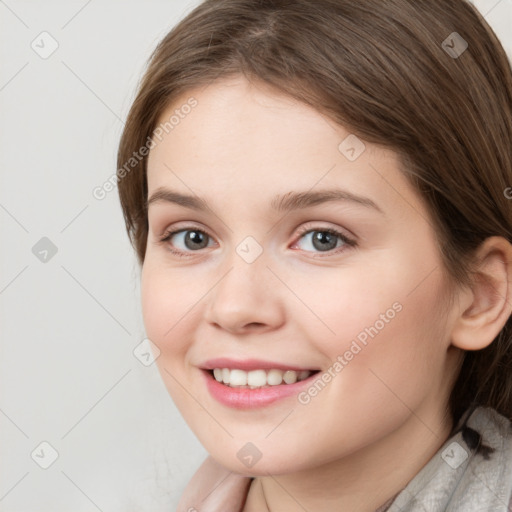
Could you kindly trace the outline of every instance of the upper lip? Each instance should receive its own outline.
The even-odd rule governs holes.
[[[261,369],[276,369],[300,371],[308,370],[313,371],[317,370],[310,367],[302,367],[302,366],[286,364],[278,362],[257,359],[237,360],[223,357],[225,358],[217,358],[208,360],[199,365],[200,368],[207,370],[212,370],[216,368],[240,369],[246,371]]]

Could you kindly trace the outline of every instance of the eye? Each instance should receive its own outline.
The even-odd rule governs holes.
[[[193,253],[212,245],[208,245],[208,240],[212,240],[211,236],[203,230],[193,227],[183,229],[166,231],[159,239],[159,243],[166,245],[170,252],[180,257],[192,256]],[[318,252],[323,253],[330,252],[337,249],[333,254],[341,252],[357,245],[355,241],[351,239],[336,229],[317,226],[304,226],[299,231],[300,239],[307,240],[309,246]],[[292,248],[299,244],[296,241]],[[177,249],[174,248],[178,245]]]
[[[304,226],[299,230],[300,239],[303,239],[307,241],[306,245],[322,253],[333,251],[335,249],[340,249],[333,252],[336,254],[345,250],[349,247],[353,247],[357,245],[355,241],[349,238],[344,234],[333,228],[328,228],[317,226]],[[293,247],[297,245],[297,241]]]
[[[196,250],[203,249],[208,246],[207,240],[211,238],[206,232],[197,228],[191,228],[172,231],[167,231],[159,240],[159,242],[168,245],[170,252],[179,256],[186,256],[186,252],[195,252]],[[183,248],[173,249],[173,247],[176,243]]]

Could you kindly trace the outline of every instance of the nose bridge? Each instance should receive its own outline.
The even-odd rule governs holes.
[[[208,305],[207,319],[231,331],[240,329],[249,324],[262,324],[276,327],[282,320],[283,311],[276,288],[270,281],[276,279],[267,267],[269,260],[262,246],[252,237],[246,237],[236,246],[231,254],[225,260],[226,269],[222,274],[223,276],[211,292]]]
[[[235,287],[241,296],[257,295],[264,292],[268,287],[267,281],[271,274],[267,267],[268,263],[268,255],[264,250],[262,245],[252,236],[248,236],[235,246],[232,252],[227,258],[226,264],[229,268],[228,272],[219,284],[219,287],[227,288],[231,288]]]

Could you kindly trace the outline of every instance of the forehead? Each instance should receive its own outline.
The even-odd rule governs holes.
[[[349,131],[313,108],[268,87],[252,84],[240,77],[215,82],[207,86],[190,90],[175,99],[159,118],[160,138],[152,137],[156,145],[150,152],[148,164],[148,196],[158,188],[169,186],[182,193],[198,195],[214,202],[227,194],[232,201],[248,204],[256,197],[266,201],[278,194],[284,195],[291,190],[310,190],[341,187],[357,194],[378,198],[381,205],[392,204],[407,209],[419,199],[399,171],[398,155],[390,150],[360,141],[361,146],[355,148],[362,153],[354,160],[347,157],[345,141],[359,143]],[[184,107],[193,104],[192,108]]]
[[[329,148],[329,140],[319,147],[318,138],[325,138],[326,132],[331,132],[331,136],[335,134],[336,127],[332,122],[312,108],[263,84],[254,84],[241,77],[232,77],[214,82],[208,86],[194,89],[176,98],[161,115],[158,121],[159,127],[165,128],[165,124],[172,116],[175,124],[162,135],[168,146],[182,147],[183,143],[187,143],[187,148],[194,147],[215,156],[216,161],[226,156],[232,161],[237,156],[248,160],[261,148],[258,156],[261,161],[272,151],[272,158],[276,157],[279,149],[286,153],[286,160],[293,161],[295,155],[313,148],[319,153]],[[193,97],[197,105],[191,109],[185,108]],[[177,119],[181,112],[186,110],[190,112]]]

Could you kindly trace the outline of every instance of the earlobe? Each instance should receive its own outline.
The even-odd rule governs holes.
[[[489,346],[503,328],[512,311],[512,246],[505,238],[494,236],[485,240],[478,249],[475,255],[475,259],[477,266],[471,289],[467,289],[461,292],[459,303],[461,307],[459,315],[452,331],[452,345],[465,350],[479,350]]]

